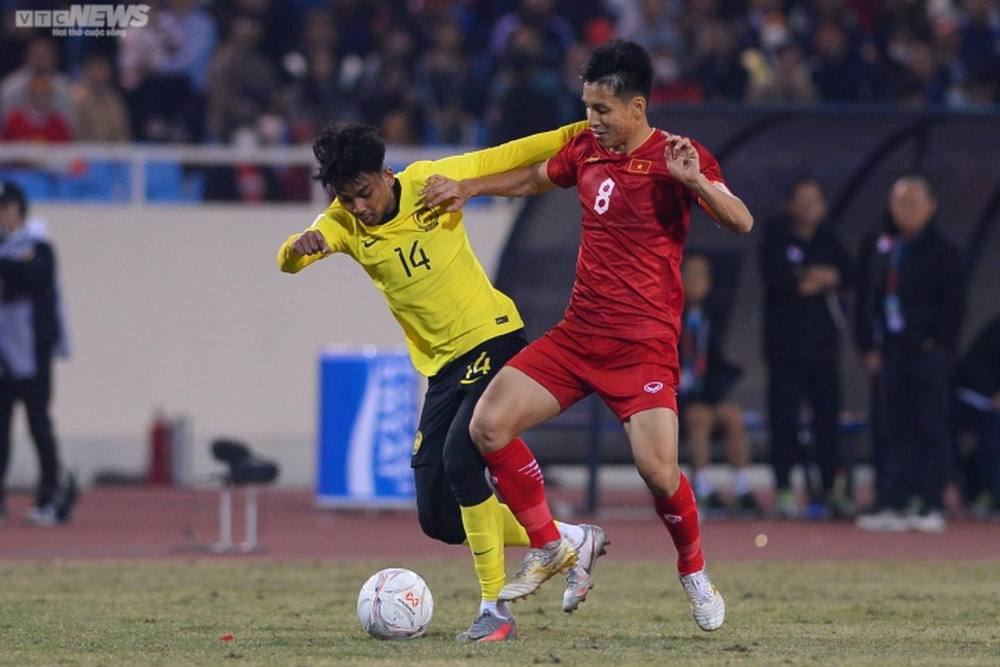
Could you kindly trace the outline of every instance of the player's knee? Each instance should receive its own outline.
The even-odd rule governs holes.
[[[502,432],[500,420],[495,418],[487,411],[482,411],[477,408],[470,423],[470,434],[479,451],[486,453],[496,451],[508,443],[513,437],[506,437]]]
[[[676,491],[680,484],[680,468],[676,463],[666,462],[658,462],[641,465],[637,464],[637,470],[641,478],[649,490],[655,495],[669,497]]]

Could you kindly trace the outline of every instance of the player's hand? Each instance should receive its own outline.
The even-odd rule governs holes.
[[[321,254],[325,256],[333,253],[321,232],[314,229],[303,232],[291,243],[291,249],[301,255],[310,255]]]
[[[449,202],[445,209],[448,212],[455,212],[464,207],[470,197],[469,193],[465,191],[462,182],[445,176],[435,174],[428,178],[425,187],[418,193],[424,197],[424,205],[428,208],[432,209],[444,203]]]
[[[700,173],[700,159],[697,152],[689,138],[676,135],[663,131],[663,135],[666,139],[667,143],[664,155],[669,172],[677,180],[687,185],[695,182]]]

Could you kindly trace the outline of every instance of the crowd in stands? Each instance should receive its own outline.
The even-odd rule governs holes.
[[[988,109],[1000,106],[1000,5],[997,0],[148,0],[148,25],[128,28],[124,37],[55,37],[51,29],[16,27],[14,9],[65,9],[69,2],[5,2],[0,53],[0,111],[3,140],[192,143],[267,145],[310,143],[319,129],[329,121],[363,121],[378,126],[389,141],[401,145],[497,143],[582,117],[578,69],[593,47],[617,35],[637,40],[653,54],[656,77],[652,103],[833,104],[899,105],[953,109]]]

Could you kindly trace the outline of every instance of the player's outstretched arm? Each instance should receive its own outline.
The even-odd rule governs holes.
[[[470,198],[478,196],[492,196],[521,197],[540,193],[552,188],[554,184],[547,176],[547,160],[533,165],[489,176],[459,180],[452,179],[438,174],[429,177],[426,186],[419,192],[424,198],[424,205],[431,209],[448,201],[446,210],[450,212],[459,211]]]
[[[743,202],[721,185],[712,182],[701,172],[699,155],[688,138],[665,133],[667,140],[667,147],[665,151],[665,159],[671,175],[686,186],[696,195],[699,205],[719,224],[737,234],[747,234],[753,227],[753,216]]]

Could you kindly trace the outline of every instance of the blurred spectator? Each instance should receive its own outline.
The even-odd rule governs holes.
[[[562,82],[559,71],[547,65],[543,53],[542,32],[536,27],[522,24],[510,33],[507,48],[501,61],[498,73],[493,79],[485,119],[490,144],[497,144],[555,127],[569,121],[570,108],[568,97],[563,94]]]
[[[827,222],[827,198],[820,182],[811,176],[794,180],[788,190],[783,214],[768,223],[760,244],[759,259],[764,285],[764,305],[763,348],[768,371],[768,406],[772,463],[777,491],[776,509],[781,516],[794,517],[800,513],[789,475],[796,461],[801,460],[810,496],[809,518],[823,518],[849,509],[848,500],[835,494],[835,481],[841,465],[839,423],[841,405],[840,352],[840,330],[847,326],[839,294],[854,283],[851,260],[836,231]],[[819,469],[819,484],[812,480],[802,441],[803,423],[808,424],[812,452]]]
[[[702,88],[704,100],[710,102],[738,102],[744,100],[749,81],[749,74],[742,64],[735,29],[732,24],[721,20],[711,20],[698,31],[697,46],[694,55],[694,63],[693,78],[699,82]]]
[[[311,143],[322,127],[331,122],[360,122],[361,113],[354,101],[354,90],[345,83],[345,77],[335,52],[331,49],[310,51],[304,60],[305,71],[284,90],[282,105],[287,114],[292,143]]]
[[[974,108],[985,108],[1000,105],[1000,62],[993,65],[986,64],[976,67],[970,72],[968,77],[962,85],[961,93],[963,105]]]
[[[661,48],[667,49],[679,59],[684,58],[684,44],[677,23],[677,13],[680,8],[673,0],[637,0],[637,13],[634,24],[624,26],[619,23],[617,36],[638,42],[651,53]]]
[[[777,53],[778,49],[796,40],[792,33],[788,18],[785,13],[783,0],[748,0],[746,11],[740,20],[741,40],[745,47],[752,47],[757,49],[769,60],[773,60]]]
[[[384,27],[384,19],[379,16],[385,11],[381,6],[384,2],[369,0],[330,0],[326,4],[335,20],[340,37],[341,56],[352,54],[364,58],[377,48],[376,30]]]
[[[969,72],[984,69],[991,69],[995,72],[1000,64],[1000,7],[995,0],[962,0],[958,3],[962,10],[960,21],[961,49],[960,48],[961,60]]]
[[[519,0],[517,10],[508,13],[501,17],[494,27],[490,39],[490,52],[495,62],[503,61],[510,49],[513,34],[523,28],[532,28],[538,32],[540,47],[537,54],[538,66],[556,69],[561,65],[565,54],[577,40],[576,32],[568,20],[555,12],[556,0]]]
[[[303,18],[301,35],[297,47],[284,55],[281,68],[290,81],[283,91],[281,104],[286,111],[292,142],[311,144],[322,127],[331,122],[361,122],[362,114],[357,101],[357,87],[363,68],[363,60],[357,55],[341,56],[341,37],[330,10],[324,7],[312,10]]]
[[[298,14],[292,11],[285,0],[216,0],[204,6],[211,8],[219,32],[228,34],[231,22],[242,17],[255,18],[259,24],[264,27],[258,47],[259,51],[269,60],[276,71],[281,71],[283,57],[295,48],[302,32]]]
[[[700,509],[708,516],[728,510],[738,513],[757,512],[758,506],[749,489],[750,442],[743,418],[743,409],[728,398],[729,390],[742,374],[742,370],[725,359],[722,353],[724,316],[722,311],[723,305],[713,295],[713,264],[707,255],[695,251],[686,253],[682,268],[685,303],[679,346],[680,378],[677,395],[682,434],[687,445],[692,472],[691,481]],[[726,459],[734,474],[731,494],[720,494],[713,487],[709,469],[712,459],[712,437],[718,431],[723,438]]]
[[[965,496],[972,504],[972,512],[981,516],[1000,512],[1000,315],[982,327],[959,362],[956,375],[957,396],[955,421],[958,427],[973,430],[977,436],[977,442],[971,454],[965,457]]]
[[[206,90],[207,94],[207,128],[209,137],[218,143],[233,143],[235,133],[240,129],[255,133],[259,116],[273,108],[274,94],[278,87],[279,77],[270,60],[260,52],[258,48],[264,29],[258,18],[243,16],[231,22],[229,34],[214,54],[208,69]]]
[[[477,142],[477,100],[482,98],[484,92],[478,89],[471,63],[463,55],[464,50],[463,35],[458,20],[443,18],[431,27],[431,44],[422,57],[416,71],[415,84],[425,100],[423,104],[427,111],[427,142],[434,144],[456,144],[471,145]]]
[[[35,36],[33,32],[17,26],[16,21],[16,15],[13,5],[7,2],[0,11],[0,81],[19,67],[24,60],[28,45]]]
[[[582,68],[594,50],[584,42],[578,42],[569,49],[564,58],[561,70],[561,82],[562,94],[566,102],[566,111],[568,119],[575,119],[583,116],[582,96],[583,92],[583,82],[581,78]]]
[[[121,39],[118,58],[121,81],[131,113],[132,129],[137,139],[146,141],[193,142],[202,140],[204,135],[204,95],[210,63],[217,43],[217,29],[211,16],[197,5],[197,0],[166,0],[163,6],[152,6],[147,26],[130,28]]]
[[[55,106],[55,85],[50,75],[38,73],[29,80],[27,98],[13,106],[4,117],[0,137],[6,141],[21,141],[45,143],[69,142],[74,138],[69,118]]]
[[[289,141],[288,117],[281,105],[283,98],[278,86],[280,78],[274,65],[258,48],[265,28],[257,17],[240,15],[229,24],[229,32],[213,56],[209,69],[207,87],[207,127],[209,136],[218,143],[230,144],[249,149],[266,146],[286,145]],[[206,198],[216,200],[235,200],[250,203],[285,200],[307,196],[308,190],[299,183],[297,170],[246,163],[232,168],[218,167],[207,170],[205,192]]]
[[[954,457],[951,416],[955,354],[965,309],[966,279],[961,253],[935,222],[938,201],[927,178],[919,174],[907,174],[894,181],[889,196],[889,226],[878,230],[863,244],[858,294],[857,341],[867,371],[876,378],[880,399],[875,406],[885,414],[872,417],[884,421],[885,436],[876,441],[876,481],[878,494],[874,511],[858,517],[856,525],[863,530],[940,532],[946,528],[943,493]]]
[[[802,44],[814,44],[818,33],[823,25],[828,23],[835,24],[841,27],[849,45],[848,50],[855,51],[859,49],[862,36],[857,15],[845,0],[805,0],[791,5],[789,12],[789,24],[796,39]]]
[[[826,19],[815,27],[813,38],[812,80],[817,90],[819,100],[826,102],[846,103],[872,99],[873,95],[866,66],[859,52],[855,50],[843,25],[834,20]]]
[[[702,90],[699,84],[685,75],[681,64],[671,51],[666,46],[660,46],[651,53],[654,69],[654,77],[650,97],[650,105],[669,103],[696,103],[702,101]]]
[[[389,137],[404,136],[407,144],[418,143],[423,139],[426,120],[426,113],[421,92],[413,85],[418,51],[418,43],[407,25],[392,25],[380,35],[378,51],[369,54],[365,61],[365,68],[359,91],[359,105],[367,122],[379,128],[387,142],[394,142]]]
[[[893,102],[910,105],[944,105],[951,83],[948,72],[939,61],[929,36],[922,35],[904,38],[900,44],[900,59],[896,61],[897,68],[895,76],[889,81]]]
[[[76,140],[83,142],[131,142],[131,132],[128,110],[122,93],[115,85],[113,65],[110,57],[104,54],[92,54],[83,61],[80,80],[74,84],[73,92],[77,121]]]
[[[759,71],[760,75],[752,77],[748,88],[746,102],[753,104],[802,104],[814,102],[817,98],[817,92],[812,80],[810,71],[800,47],[792,41],[776,48],[773,67],[764,60],[764,56],[758,50],[744,52],[744,63],[760,58],[756,65],[747,67],[752,73]]]
[[[698,49],[702,39],[701,34],[705,27],[718,20],[722,20],[722,13],[719,6],[721,0],[690,0],[684,4],[684,10],[678,21],[680,32],[684,44],[685,64],[692,67],[699,57]]]
[[[5,118],[14,107],[24,108],[28,104],[36,76],[40,76],[46,80],[50,86],[49,105],[54,113],[62,118],[71,130],[74,126],[74,108],[71,90],[72,83],[70,77],[59,70],[59,53],[53,38],[38,34],[27,43],[23,60],[20,67],[6,76],[0,83],[0,119]]]

